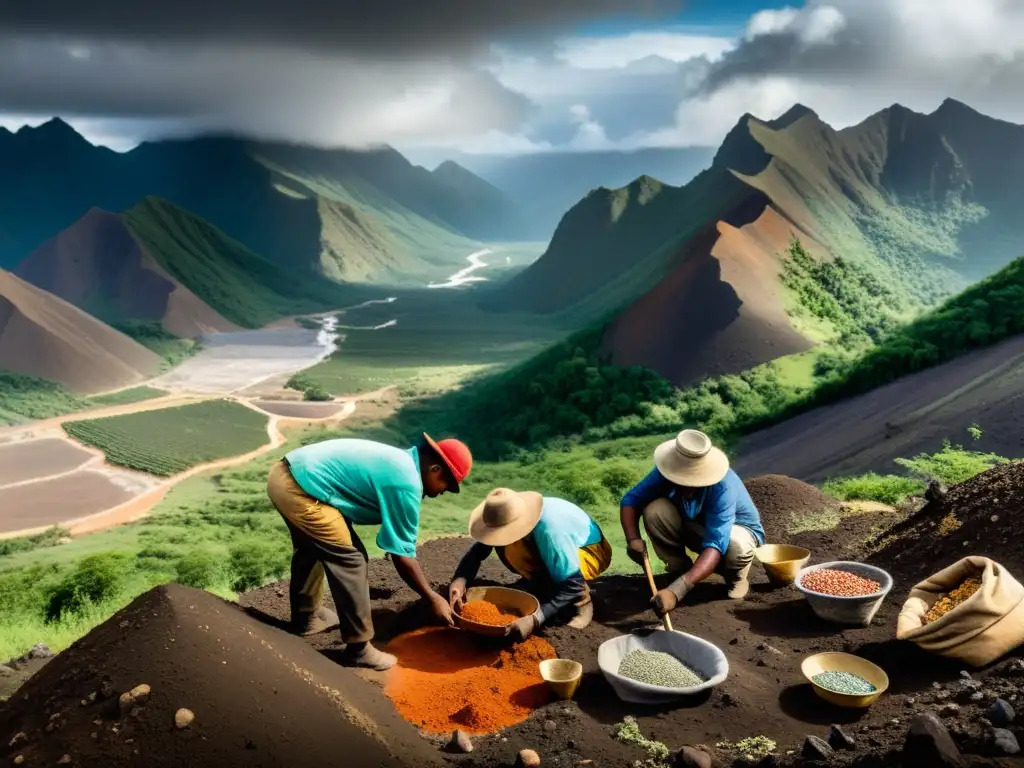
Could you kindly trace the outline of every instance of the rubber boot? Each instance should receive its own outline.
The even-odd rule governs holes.
[[[341,663],[346,666],[364,668],[379,671],[384,671],[394,666],[397,662],[397,657],[379,650],[370,643],[351,644],[347,647],[341,658]]]
[[[570,628],[580,630],[585,628],[592,622],[594,611],[592,602],[589,602],[579,607],[576,614],[567,624]]]
[[[340,624],[338,615],[326,607],[320,607],[314,612],[304,617],[298,617],[293,620],[294,631],[301,636],[306,637],[314,635],[338,628]]]

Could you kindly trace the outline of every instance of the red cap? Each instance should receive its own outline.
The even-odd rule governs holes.
[[[450,490],[456,494],[459,490],[457,484],[462,482],[470,473],[472,465],[472,456],[468,446],[460,440],[454,439],[446,439],[436,442],[424,432],[424,437],[427,442],[437,453],[449,469],[456,482],[456,486]]]

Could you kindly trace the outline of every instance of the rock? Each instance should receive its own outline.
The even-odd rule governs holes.
[[[30,649],[27,655],[28,659],[46,659],[54,657],[56,655],[45,643],[38,643]]]
[[[1008,678],[1015,678],[1024,677],[1024,659],[1017,658],[1008,660],[993,668],[989,674],[993,676]]]
[[[15,671],[6,665],[0,664],[0,678],[7,677],[14,675]]]
[[[973,678],[969,671],[965,670],[961,670],[959,674],[960,678],[967,680],[972,680]]]
[[[1015,718],[1015,710],[1008,702],[1000,698],[995,700],[985,713],[985,717],[997,728],[1002,728],[1007,726],[1013,722]]]
[[[928,485],[924,495],[925,498],[928,502],[942,500],[947,494],[947,489],[945,485],[938,481],[932,480]]]
[[[678,752],[673,763],[674,768],[711,768],[713,763],[712,758],[709,754],[698,748],[689,746],[684,746]]]
[[[856,746],[855,740],[847,734],[837,725],[832,725],[828,735],[828,744],[835,750],[844,750],[853,751]]]
[[[14,757],[12,761],[14,765],[22,765],[25,761],[23,754],[19,754]]]
[[[59,765],[66,765],[72,763],[72,759],[70,754],[65,754],[57,761]]]
[[[783,652],[767,643],[762,643],[756,648],[761,651],[780,656],[784,656]]]
[[[985,698],[985,694],[980,691],[973,693],[970,697],[970,702],[977,704],[982,702]]]
[[[116,690],[111,681],[105,679],[101,684],[98,690],[99,695],[101,698],[108,699],[115,695]]]
[[[523,749],[518,752],[516,763],[516,768],[536,768],[541,765],[541,761],[537,752],[531,749]]]
[[[994,728],[991,732],[991,736],[994,750],[999,754],[1008,756],[1020,753],[1021,749],[1016,737],[1011,731],[1001,728]]]
[[[807,736],[802,749],[802,756],[807,759],[813,761],[830,761],[834,755],[834,751],[832,747],[822,739],[816,736],[810,735]]]
[[[151,691],[150,685],[144,684],[139,684],[129,692],[136,704],[142,705],[146,704],[149,698]]]
[[[553,720],[546,720],[543,724],[543,729],[545,733],[549,736],[553,734],[557,729],[557,723]]]
[[[912,697],[910,697],[905,700],[905,706],[909,707],[913,707],[916,706],[916,699]]]
[[[965,679],[961,679],[956,684],[953,690],[953,694],[957,701],[964,703],[969,702],[974,694],[980,691],[982,685],[980,681]]]
[[[9,742],[9,746],[13,747],[20,743],[27,741],[27,736],[25,732],[17,732],[12,738]]]
[[[956,717],[960,712],[960,705],[949,703],[942,706],[939,711],[939,714],[944,717]]]
[[[119,698],[118,703],[120,715],[123,716],[127,715],[134,705],[134,701],[130,693],[131,692],[124,692]]]
[[[912,719],[902,751],[903,762],[907,765],[934,766],[936,768],[963,768],[965,762],[945,725],[934,713],[922,713]]]
[[[175,714],[174,719],[175,727],[179,730],[185,729],[189,727],[195,719],[195,715],[191,710],[184,708],[179,708]],[[460,730],[455,733],[462,733]]]

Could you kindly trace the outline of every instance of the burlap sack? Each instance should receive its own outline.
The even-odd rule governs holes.
[[[915,586],[899,614],[896,638],[913,642],[923,649],[948,658],[957,659],[972,667],[987,665],[1024,643],[1024,587],[1002,566],[986,557],[972,556],[963,559]],[[928,624],[923,624],[925,614],[939,599],[969,577],[981,578],[982,586],[975,594],[939,619]]]

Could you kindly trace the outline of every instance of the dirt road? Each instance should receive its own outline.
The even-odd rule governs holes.
[[[787,474],[813,483],[834,476],[863,473],[868,471],[895,472],[893,459],[941,449],[943,440],[1013,458],[1024,458],[1024,335],[905,378],[861,396],[812,411],[743,439],[733,465],[740,474],[747,477],[768,473]],[[984,431],[980,440],[974,443],[966,430],[974,422]]]

